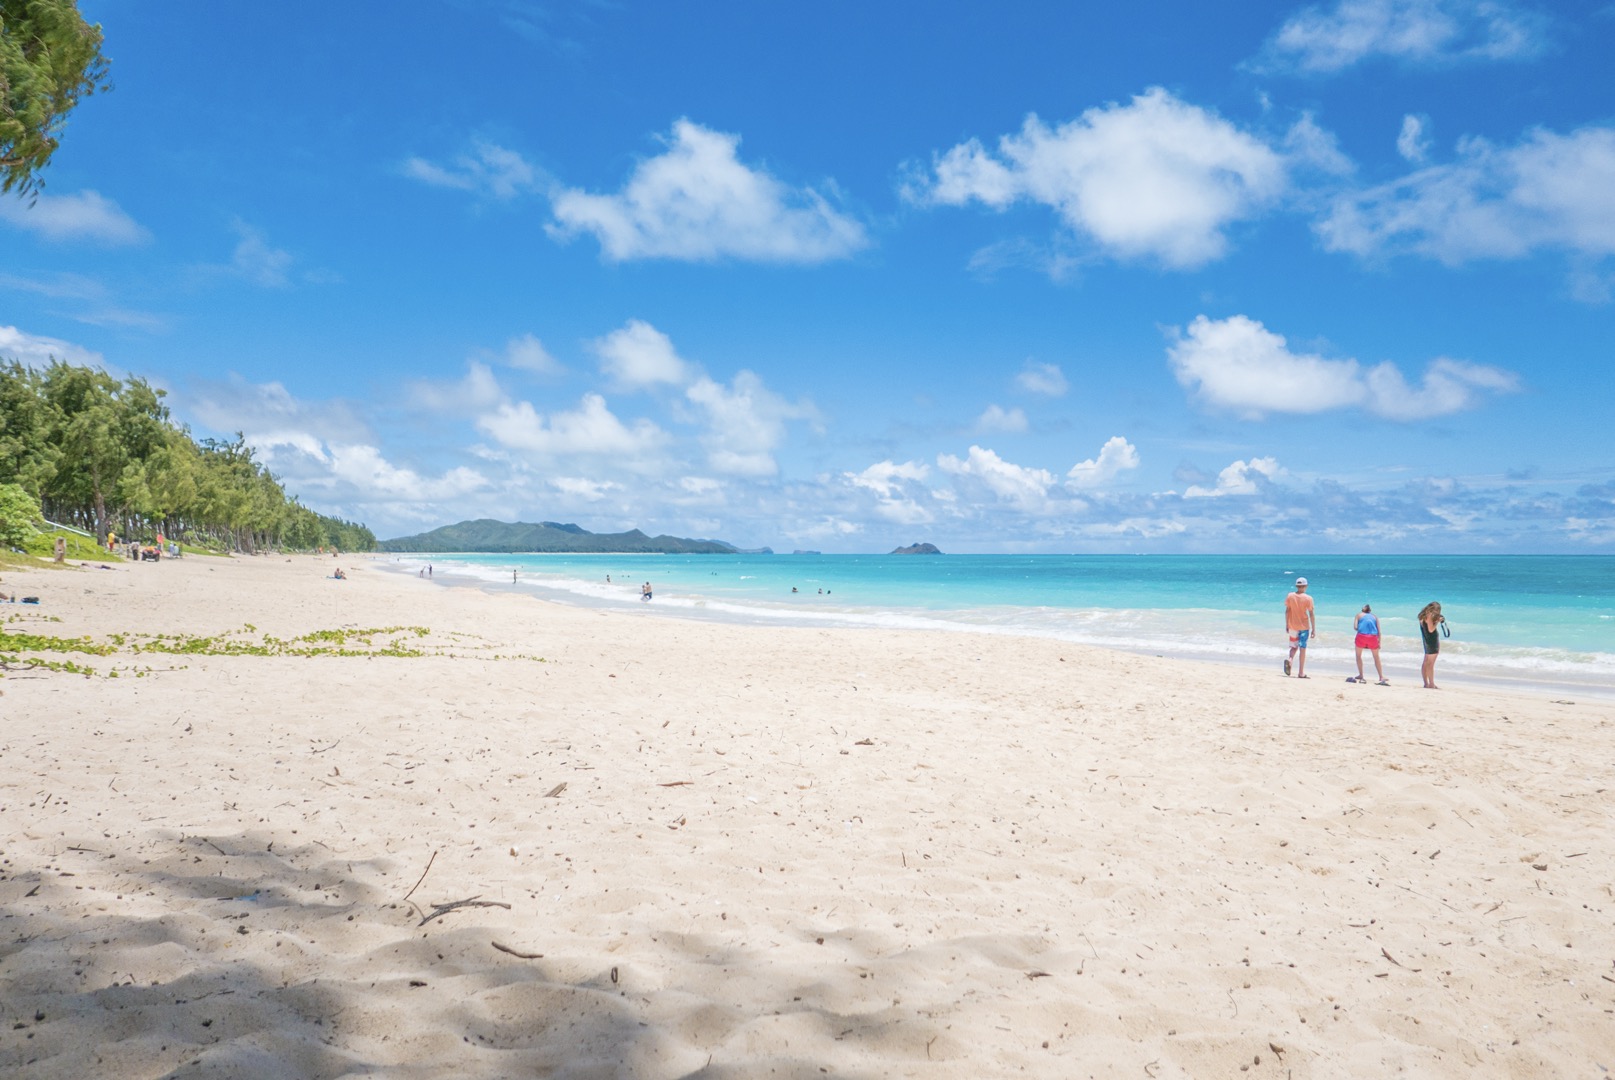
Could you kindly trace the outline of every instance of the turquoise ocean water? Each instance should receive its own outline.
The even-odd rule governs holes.
[[[1367,602],[1381,618],[1384,660],[1393,683],[1417,680],[1421,654],[1415,616],[1427,601],[1440,600],[1454,632],[1444,643],[1438,676],[1454,683],[1498,683],[1615,697],[1615,556],[1319,556],[795,555],[789,556],[433,555],[434,580],[509,588],[576,603],[734,621],[805,625],[905,628],[1032,635],[1151,653],[1279,667],[1286,649],[1281,603],[1297,575],[1306,576],[1317,606],[1320,635],[1310,654],[1309,673],[1324,677],[1353,675],[1352,618]],[[427,556],[394,556],[396,568],[415,574]],[[645,580],[655,585],[652,604],[641,604],[638,591]]]

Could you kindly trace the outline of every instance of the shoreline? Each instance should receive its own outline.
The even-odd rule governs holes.
[[[288,1078],[400,1072],[429,1078],[502,1075],[975,1077],[998,1073],[1289,1077],[1575,1075],[1605,1058],[1615,984],[1606,983],[1615,816],[1603,763],[1615,757],[1615,711],[1471,689],[1350,693],[1337,685],[1021,637],[737,625],[640,617],[467,588],[436,588],[363,559],[292,556],[3,572],[6,588],[42,596],[38,610],[0,605],[8,633],[129,635],[115,654],[84,657],[98,675],[11,670],[0,684],[0,914],[8,944],[0,956],[0,1070],[42,1078],[203,1072]]]
[[[1278,673],[1287,650],[1277,632],[1269,655],[1240,651],[1222,651],[1175,642],[1140,642],[1017,626],[974,624],[921,612],[868,614],[842,609],[823,611],[780,608],[765,611],[754,605],[700,597],[682,604],[663,594],[661,603],[644,604],[626,590],[621,598],[600,596],[530,580],[513,585],[463,571],[467,564],[450,561],[442,576],[427,579],[450,588],[474,588],[492,593],[533,596],[563,606],[741,626],[832,630],[849,629],[926,633],[975,634],[998,638],[1026,638],[1164,659],[1216,664],[1272,674]],[[1522,694],[1547,699],[1568,694],[1602,702],[1615,702],[1615,683],[1566,676],[1559,679],[1531,678],[1494,670],[1464,670],[1465,662],[1448,656],[1438,674],[1470,688],[1485,691]],[[1345,682],[1346,675],[1356,672],[1353,648],[1327,643],[1314,648],[1309,664],[1323,681]],[[1406,650],[1381,653],[1391,682],[1419,686],[1421,653]],[[386,571],[411,576],[407,570],[393,566],[414,556],[407,553],[368,553]],[[1331,632],[1329,636],[1350,642],[1350,633]],[[1373,672],[1372,658],[1364,657],[1365,670]],[[1106,608],[1084,613],[1116,614]]]

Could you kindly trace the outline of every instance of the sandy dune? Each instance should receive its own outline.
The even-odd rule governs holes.
[[[5,573],[0,590],[40,594],[41,607],[0,605],[5,631],[69,636],[239,633],[245,656],[133,652],[80,656],[98,675],[13,670],[0,683],[0,1070],[21,1077],[888,1077],[1157,1077],[1600,1076],[1615,1067],[1615,707],[1468,691],[1344,685],[1344,672],[1312,680],[1030,640],[939,634],[739,627],[573,608],[425,582],[349,558],[350,581],[330,581],[331,559],[191,559],[176,563]],[[333,646],[333,637],[266,649],[317,630],[420,626],[335,643],[361,654],[389,647],[427,655],[252,655]]]

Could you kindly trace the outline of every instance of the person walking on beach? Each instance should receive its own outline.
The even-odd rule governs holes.
[[[1440,648],[1441,632],[1445,630],[1445,621],[1439,602],[1430,602],[1420,611],[1418,618],[1423,644],[1424,657],[1422,665],[1423,687],[1429,689],[1439,689],[1434,682],[1434,671]]]
[[[641,593],[642,597],[642,601],[649,602],[653,597],[653,592],[651,583],[647,581],[643,584]]]
[[[1366,683],[1366,678],[1364,673],[1363,654],[1365,649],[1371,652],[1378,678],[1378,685],[1390,685],[1384,675],[1380,653],[1381,641],[1377,617],[1372,613],[1370,605],[1366,604],[1354,620],[1356,658],[1358,674],[1354,680],[1358,683]]]
[[[1307,595],[1308,582],[1305,577],[1298,577],[1294,584],[1294,591],[1285,597],[1286,628],[1290,642],[1289,655],[1284,663],[1284,675],[1289,676],[1299,651],[1299,661],[1295,663],[1295,675],[1299,678],[1309,678],[1305,673],[1306,653],[1311,637],[1316,635],[1314,602],[1311,596]]]

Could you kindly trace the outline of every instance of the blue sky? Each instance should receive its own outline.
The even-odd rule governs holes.
[[[927,539],[950,551],[1586,551],[1615,550],[1615,80],[1615,5],[1454,0],[1331,0],[1322,4],[864,4],[435,2],[249,5],[83,0],[86,16],[103,24],[115,89],[75,112],[37,202],[0,201],[0,355],[93,361],[165,386],[176,416],[201,436],[242,431],[304,502],[395,536],[481,515],[712,537],[784,550],[875,551]]]

